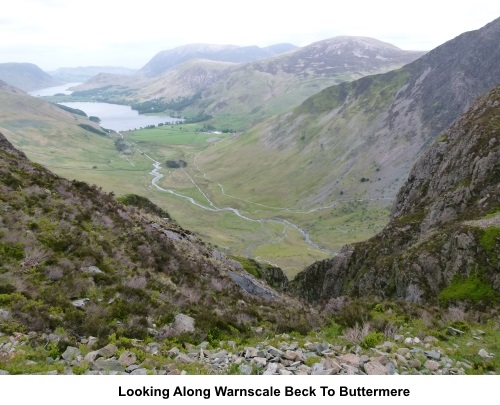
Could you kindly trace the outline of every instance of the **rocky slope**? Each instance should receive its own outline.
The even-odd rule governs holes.
[[[500,276],[500,85],[486,96],[477,101],[459,120],[443,133],[434,145],[420,158],[411,171],[407,181],[399,192],[393,207],[390,222],[382,232],[369,240],[344,249],[340,254],[332,259],[313,264],[293,280],[296,290],[311,301],[322,301],[345,294],[365,296],[370,295],[403,299],[415,302],[431,302],[437,299],[446,304],[461,301],[484,307],[494,306],[499,300]]]
[[[244,271],[240,263],[207,246],[191,233],[178,227],[158,208],[140,198],[126,198],[119,202],[113,196],[83,182],[66,180],[53,174],[40,165],[32,163],[0,134],[0,330],[8,333],[28,331],[48,333],[62,327],[72,335],[93,335],[103,338],[112,335],[142,338],[149,336],[163,337],[186,332],[170,328],[173,318],[183,312],[191,316],[195,323],[189,331],[192,335],[200,337],[225,333],[248,334],[252,325],[269,322],[280,330],[309,329],[316,318],[307,306],[268,287],[266,283]]]
[[[26,91],[31,91],[47,87],[55,86],[63,83],[54,78],[34,64],[26,63],[0,63],[0,79],[10,85]]]
[[[13,374],[18,374],[21,366],[25,374],[38,373],[53,375],[61,374],[110,375],[169,375],[200,374],[325,375],[463,375],[474,371],[475,363],[467,359],[457,359],[456,349],[451,344],[443,345],[434,335],[427,335],[421,339],[417,336],[392,335],[390,339],[374,347],[363,347],[344,342],[331,343],[325,340],[300,341],[287,334],[281,334],[259,340],[254,346],[238,347],[235,341],[221,341],[216,344],[205,341],[199,344],[172,345],[167,342],[154,341],[147,343],[137,340],[113,342],[103,346],[96,337],[81,338],[78,342],[70,342],[65,334],[40,335],[35,333],[17,335],[8,341],[0,341],[0,366],[11,370]],[[52,350],[43,365],[30,359],[23,363],[23,353],[31,351],[31,345],[37,345],[43,340]],[[486,364],[494,356],[483,347],[476,355]],[[481,330],[474,330],[468,336],[481,341],[485,333]],[[7,369],[0,369],[0,375],[12,374]],[[255,334],[263,335],[265,331],[258,329]],[[496,370],[482,370],[494,375]],[[59,344],[63,349],[55,349]]]

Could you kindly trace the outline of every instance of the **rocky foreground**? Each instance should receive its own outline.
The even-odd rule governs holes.
[[[349,342],[345,336],[328,341],[323,339],[295,338],[287,334],[282,334],[258,341],[252,346],[238,345],[233,341],[220,341],[217,346],[206,341],[196,345],[184,343],[174,345],[170,342],[120,339],[102,346],[96,337],[81,338],[75,345],[67,345],[60,355],[51,354],[64,345],[67,336],[63,334],[38,334],[34,332],[0,337],[0,361],[9,366],[9,370],[0,370],[0,374],[42,374],[135,375],[234,374],[249,375],[253,374],[274,375],[389,375],[408,374],[461,375],[471,373],[478,363],[464,358],[462,345],[476,352],[474,358],[481,358],[485,364],[495,356],[484,348],[487,333],[478,329],[465,332],[448,326],[447,334],[450,340],[445,342],[432,335],[417,337],[408,333],[398,334],[374,347],[367,347],[365,340],[362,346]],[[44,353],[38,347],[33,354],[33,345],[44,341]],[[266,334],[262,328],[257,328],[255,332],[257,336]],[[486,374],[496,374],[494,370],[482,371]],[[46,354],[45,360],[39,359]]]

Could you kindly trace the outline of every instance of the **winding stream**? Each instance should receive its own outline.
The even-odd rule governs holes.
[[[161,163],[157,161],[145,153],[137,149],[142,154],[153,162],[153,169],[150,173],[153,177],[151,184],[159,190],[165,192],[169,193],[186,200],[198,207],[211,212],[221,212],[226,211],[234,213],[235,215],[244,220],[262,224],[271,222],[283,224],[286,227],[290,227],[298,231],[302,236],[306,243],[315,249],[334,256],[335,252],[322,247],[312,241],[308,233],[298,226],[287,220],[279,218],[255,219],[249,217],[243,214],[237,209],[230,207],[226,207],[220,208],[216,207],[206,194],[202,192],[198,186],[190,176],[184,170],[184,172],[207,200],[210,206],[206,206],[197,202],[192,198],[178,193],[171,189],[166,189],[158,185],[158,181],[164,176],[159,172],[161,168]]]

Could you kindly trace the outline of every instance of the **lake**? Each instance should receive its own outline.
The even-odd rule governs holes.
[[[30,95],[38,97],[52,96],[56,94],[61,94],[70,95],[73,91],[67,89],[79,85],[83,83],[65,83],[67,84],[57,86],[40,89],[29,92]]]
[[[184,120],[165,115],[141,115],[129,106],[97,102],[62,102],[61,104],[73,108],[82,110],[89,116],[98,116],[101,120],[100,125],[104,128],[119,131],[123,131],[137,129],[151,125],[156,125],[167,122],[179,122]],[[40,89],[29,93],[30,95],[38,97],[51,96],[58,94],[70,95],[72,91],[67,89],[82,84],[80,83],[67,83],[63,85]]]
[[[82,110],[89,116],[98,116],[101,120],[100,125],[104,128],[119,131],[123,131],[137,129],[151,125],[156,125],[167,122],[179,122],[184,120],[165,115],[140,115],[136,110],[132,110],[130,106],[96,102],[64,102],[60,104],[73,108]]]

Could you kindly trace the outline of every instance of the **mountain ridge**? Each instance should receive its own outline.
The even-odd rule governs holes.
[[[498,301],[500,288],[499,266],[500,258],[500,156],[498,150],[498,138],[500,134],[500,86],[498,86],[477,101],[451,126],[415,164],[406,183],[401,189],[393,206],[390,221],[384,230],[369,240],[345,247],[338,256],[312,265],[297,275],[293,283],[299,294],[314,302],[323,301],[346,294],[360,296],[374,295],[386,298],[404,299],[411,302],[431,302],[439,299],[447,304],[462,300],[485,307]]]

